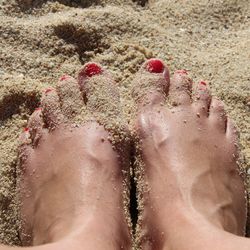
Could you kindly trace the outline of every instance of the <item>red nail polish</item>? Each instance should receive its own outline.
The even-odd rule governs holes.
[[[68,75],[64,75],[60,77],[59,80],[59,81],[63,81],[69,79],[71,77]]]
[[[181,70],[176,70],[176,73],[183,74],[187,75],[188,74],[187,70],[183,69]]]
[[[146,65],[146,70],[150,72],[151,73],[163,73],[163,72],[165,68],[165,67],[162,61],[158,59],[152,59],[148,60],[148,61]]]
[[[91,63],[87,64],[83,69],[81,73],[80,71],[80,73],[82,76],[83,74],[89,77],[91,77],[95,75],[101,74],[103,71],[103,70],[100,66],[95,63]]]
[[[201,84],[205,86],[208,84],[204,81],[200,81],[200,85]]]
[[[24,129],[24,132],[28,132],[29,130],[28,126],[27,128],[26,126]]]
[[[46,94],[52,91],[54,89],[50,88],[46,88],[48,89],[45,89],[44,93],[45,91],[45,95]]]

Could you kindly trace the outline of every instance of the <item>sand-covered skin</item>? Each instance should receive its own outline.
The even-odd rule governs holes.
[[[66,74],[74,76],[82,65],[90,60],[99,62],[114,73],[119,84],[125,114],[131,104],[130,87],[134,74],[146,58],[159,57],[169,65],[171,71],[184,68],[188,70],[195,81],[202,79],[208,81],[212,89],[213,94],[221,98],[227,104],[227,110],[238,126],[241,133],[241,142],[246,161],[245,168],[250,168],[250,80],[249,76],[250,40],[249,17],[250,5],[248,0],[228,0],[222,1],[194,0],[190,1],[154,0],[145,1],[119,0],[71,1],[0,0],[0,154],[0,242],[19,245],[17,214],[15,203],[16,167],[17,155],[17,139],[29,116],[35,107],[39,105],[40,90],[55,83],[61,75]]]

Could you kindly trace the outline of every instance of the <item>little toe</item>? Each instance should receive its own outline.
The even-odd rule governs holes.
[[[56,87],[58,95],[60,100],[61,108],[62,112],[67,119],[70,119],[80,114],[81,110],[82,109],[83,109],[85,105],[84,104],[83,98],[78,84],[76,80],[69,76],[65,75],[60,78],[60,79]]]
[[[109,72],[106,71],[101,65],[94,63],[88,63],[83,66],[83,68],[79,71],[78,82],[83,93],[88,111],[100,121],[104,119],[117,119],[121,114],[120,97],[118,87],[115,81]],[[104,122],[107,123],[107,121]]]
[[[19,138],[19,143],[20,147],[25,146],[25,148],[27,144],[29,147],[31,143],[31,139],[30,130],[27,126],[25,129],[24,127],[24,131],[21,134]]]
[[[226,133],[227,137],[236,145],[238,144],[239,137],[239,133],[237,128],[235,124],[232,120],[233,119],[227,118],[227,122]]]
[[[194,100],[194,105],[195,105],[199,114],[203,114],[207,116],[208,116],[209,108],[211,101],[211,94],[209,86],[205,81],[200,81],[197,86],[196,89],[194,96],[195,102]]]
[[[192,80],[189,78],[187,73],[186,70],[177,70],[172,78],[170,83],[169,96],[170,101],[173,106],[186,105],[190,104],[191,102],[192,84]]]
[[[54,128],[58,126],[64,121],[64,117],[61,111],[60,102],[58,95],[55,89],[51,88],[49,88],[45,90],[42,96],[41,103],[43,117],[45,125],[49,130],[53,130]]]
[[[162,61],[158,59],[150,59],[144,63],[141,68],[136,75],[133,81],[132,86],[132,94],[133,98],[139,109],[144,108],[150,107],[154,105],[158,105],[165,102],[166,96],[169,86],[170,79],[169,78],[169,71]]]
[[[212,99],[209,111],[209,120],[217,127],[223,131],[226,132],[227,122],[227,116],[225,111],[223,102],[216,98],[212,98]]]
[[[31,142],[32,142],[31,140],[30,131],[28,127],[27,128],[26,127],[20,136],[19,139],[18,156],[19,154],[19,166],[21,170],[25,170],[26,168],[26,164],[28,160],[30,155],[32,154],[33,150]]]
[[[40,107],[33,112],[29,119],[28,126],[30,134],[30,137],[32,141],[32,145],[35,146],[37,145],[43,133],[44,121],[43,122],[42,112],[42,108]]]

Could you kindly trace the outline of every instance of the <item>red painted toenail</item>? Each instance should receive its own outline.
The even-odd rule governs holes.
[[[83,70],[83,74],[84,74],[89,77],[91,77],[95,75],[97,75],[103,72],[103,70],[100,66],[95,63],[90,63],[86,65]]]
[[[183,69],[181,70],[177,70],[176,73],[182,74],[186,74],[187,75],[188,74],[187,70]]]
[[[50,88],[46,88],[48,89],[45,89],[44,93],[45,91],[45,95],[46,94],[52,91],[54,89]]]
[[[162,73],[164,71],[165,67],[162,61],[158,59],[151,59],[147,62],[146,69],[146,70],[150,72],[151,73]]]
[[[64,75],[60,77],[59,80],[62,81],[69,79],[71,77],[68,75]]]
[[[29,128],[27,127],[23,129],[25,130],[23,131],[28,132],[29,130]]]
[[[203,81],[200,81],[200,85],[201,84],[205,86],[207,85],[207,83]]]

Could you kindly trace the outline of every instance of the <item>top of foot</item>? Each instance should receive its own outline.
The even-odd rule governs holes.
[[[139,181],[140,217],[140,244],[145,248],[150,246],[154,249],[163,247],[165,241],[169,236],[170,231],[175,227],[178,220],[174,214],[188,214],[199,224],[205,223],[235,234],[244,235],[246,222],[246,207],[245,192],[243,180],[240,176],[237,162],[239,155],[237,143],[237,132],[232,122],[227,116],[222,102],[211,96],[208,84],[202,80],[195,86],[185,70],[176,71],[171,80],[166,76],[167,68],[157,72],[152,71],[148,65],[151,61],[145,63],[135,77],[134,84],[134,99],[137,106],[137,119],[135,128],[140,141],[140,152],[138,156],[137,177]],[[193,94],[191,88],[195,89]]]
[[[88,63],[79,72],[78,81],[69,76],[63,75],[55,88],[50,88],[44,91],[41,102],[41,107],[34,111],[24,132],[21,137],[20,156],[20,168],[19,189],[22,224],[21,237],[23,245],[37,245],[56,241],[74,235],[79,234],[86,247],[92,244],[94,249],[110,249],[110,240],[116,250],[121,247],[127,249],[130,245],[130,237],[126,207],[124,212],[124,203],[127,207],[128,186],[125,184],[129,174],[128,145],[125,140],[125,124],[121,122],[120,111],[119,93],[111,75],[98,64]],[[119,136],[122,130],[124,135]]]

